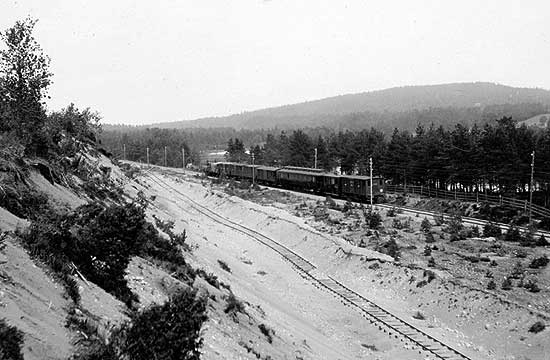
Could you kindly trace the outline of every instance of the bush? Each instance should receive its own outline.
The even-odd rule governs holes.
[[[480,232],[479,226],[475,225],[471,227],[470,236],[470,237],[474,237],[476,238],[480,237],[481,233]]]
[[[426,232],[425,235],[425,242],[428,243],[435,243],[435,239],[432,233],[430,232]]]
[[[510,279],[509,278],[505,278],[503,281],[501,286],[502,290],[511,290],[512,288],[512,283]]]
[[[382,223],[382,219],[379,213],[377,212],[372,211],[372,209],[367,210],[369,211],[363,211],[364,215],[367,226],[371,229],[378,229]]]
[[[15,327],[8,325],[4,319],[0,319],[0,359],[4,360],[24,360],[23,356],[21,352],[21,349],[23,345],[23,333]]]
[[[13,187],[11,186],[2,186],[0,193],[0,207],[4,208],[13,214],[21,218],[32,220],[37,218],[39,214],[51,211],[51,207],[49,204],[47,195],[41,192],[22,186]]]
[[[397,208],[393,207],[389,209],[388,208],[386,215],[388,217],[395,217],[396,215],[396,209]]]
[[[145,202],[140,198],[138,201],[121,205],[104,206],[97,202],[79,207],[73,213],[62,215],[52,213],[46,214],[39,220],[33,221],[28,231],[22,234],[24,242],[31,253],[37,255],[44,260],[57,272],[68,276],[74,270],[69,266],[72,262],[85,277],[130,306],[137,298],[130,290],[124,277],[126,268],[132,256],[138,255],[161,261],[161,265],[165,265],[179,278],[194,278],[182,255],[176,246],[160,237],[156,229],[145,218]]]
[[[517,279],[521,278],[523,276],[524,270],[522,265],[520,261],[517,261],[513,268],[511,273],[510,278]]]
[[[540,292],[540,289],[538,285],[535,280],[531,279],[524,284],[523,285],[524,288],[531,292],[536,293]]]
[[[495,290],[496,288],[496,284],[494,280],[490,280],[487,285],[487,289],[490,290]]]
[[[420,229],[422,232],[427,233],[429,232],[432,226],[430,222],[427,218],[428,217],[424,217],[424,218],[421,224]]]
[[[536,246],[548,246],[549,244],[545,237],[543,236],[545,235],[541,235],[537,241],[536,244]]]
[[[453,241],[453,234],[456,239],[456,240],[460,240],[464,238],[461,232],[463,229],[462,219],[460,215],[458,214],[454,214],[448,222],[445,231],[451,234],[451,241]]]
[[[436,273],[430,270],[424,270],[423,275],[425,277],[427,277],[427,282],[430,283],[436,278]]]
[[[435,267],[436,265],[435,260],[432,256],[428,261],[428,267]]]
[[[545,328],[545,324],[541,321],[537,321],[530,327],[528,331],[534,333],[538,333],[544,330]]]
[[[441,214],[437,215],[435,215],[433,216],[434,222],[436,226],[440,226],[444,224],[445,223],[444,216]]]
[[[423,255],[426,256],[431,256],[432,250],[430,246],[426,245],[424,248],[424,250]]]
[[[218,259],[217,261],[220,267],[221,268],[225,271],[229,272],[230,274],[231,272],[231,270],[229,266],[223,261]]]
[[[415,319],[420,320],[425,320],[425,316],[419,311],[417,311],[411,316]]]
[[[506,241],[515,242],[520,242],[522,241],[522,237],[520,232],[518,228],[516,226],[512,225],[507,231],[504,237],[505,242]]]
[[[200,359],[200,349],[203,343],[200,334],[201,325],[207,320],[206,309],[206,299],[198,298],[195,290],[185,289],[173,297],[163,305],[155,305],[133,316],[130,325],[123,329],[121,334],[122,340],[121,353],[130,359],[137,360],[164,359]]]
[[[501,228],[496,224],[492,222],[489,222],[484,225],[483,230],[483,237],[493,237],[498,238],[502,233]]]
[[[543,256],[533,259],[531,263],[529,264],[529,268],[533,268],[534,269],[546,267],[549,262],[548,256],[544,255]]]
[[[260,324],[258,327],[262,334],[266,337],[268,342],[271,344],[273,340],[274,331],[270,328],[268,327],[264,324]]]
[[[396,260],[399,260],[401,253],[400,255],[400,250],[394,238],[392,236],[392,238],[383,244],[377,246],[375,250],[386,254],[392,257]]]
[[[155,221],[155,225],[162,231],[167,234],[171,242],[175,245],[181,246],[184,249],[189,251],[190,249],[189,245],[185,243],[187,237],[186,230],[178,234],[174,233],[173,229],[175,225],[174,221],[170,220],[168,221],[164,221],[153,215]]]
[[[245,314],[246,312],[244,304],[231,292],[227,298],[227,304],[225,310],[224,308],[224,313],[232,315],[235,319],[237,313],[241,313]]]

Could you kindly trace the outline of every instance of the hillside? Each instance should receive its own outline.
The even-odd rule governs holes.
[[[518,125],[520,125],[524,124],[528,127],[532,126],[542,128],[542,129],[550,127],[550,114],[546,113],[542,114],[540,114],[532,117],[523,121],[519,122]]]
[[[512,87],[493,83],[478,82],[435,85],[399,87],[376,91],[344,95],[289,105],[264,109],[221,117],[215,117],[186,121],[167,122],[153,125],[162,128],[224,127],[243,128],[287,128],[325,126],[336,127],[359,128],[388,125],[407,128],[410,123],[438,120],[447,123],[488,120],[493,115],[514,115],[519,120],[523,120],[542,112],[550,105],[550,91],[542,89]],[[118,127],[107,126],[106,130]]]

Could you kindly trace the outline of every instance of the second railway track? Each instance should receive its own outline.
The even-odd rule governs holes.
[[[472,358],[455,349],[388,311],[374,302],[359,294],[333,278],[324,274],[311,262],[279,242],[255,230],[240,224],[221,215],[205,207],[166,182],[152,172],[148,172],[147,176],[158,185],[172,192],[198,212],[212,220],[247,236],[259,242],[277,252],[282,258],[291,263],[301,276],[313,282],[315,286],[330,293],[348,305],[352,306],[369,322],[390,335],[410,344],[422,353],[426,354],[435,359],[463,360]]]

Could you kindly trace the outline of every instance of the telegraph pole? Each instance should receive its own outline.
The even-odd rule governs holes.
[[[314,168],[317,169],[317,156],[318,152],[316,147],[314,150],[315,150],[315,155]]]
[[[370,200],[371,212],[373,209],[373,162],[372,157],[369,158],[370,172]]]
[[[530,199],[529,218],[529,223],[531,226],[532,216],[532,199],[534,183],[534,165],[535,155],[535,151],[534,149],[531,155],[532,159],[531,164],[531,169],[530,188]]]
[[[183,169],[185,169],[185,150],[183,146],[182,148],[182,155]]]
[[[165,145],[164,150],[164,165],[166,168],[167,164],[167,148]]]
[[[150,163],[149,160],[149,147],[147,147],[146,150],[146,157],[147,161],[147,165],[148,167]]]
[[[253,184],[252,184],[254,188],[255,180],[255,172],[254,163],[255,157],[253,151],[252,154],[252,178]]]
[[[123,160],[126,160],[126,147],[124,143],[123,146]]]

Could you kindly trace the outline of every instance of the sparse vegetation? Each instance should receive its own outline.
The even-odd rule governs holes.
[[[234,292],[230,292],[229,296],[227,298],[227,304],[224,310],[225,313],[231,315],[235,321],[238,312],[239,313],[246,314],[246,312],[245,305],[232,293]]]
[[[503,281],[501,286],[502,290],[506,290],[507,291],[512,289],[512,282],[509,278],[505,278]]]
[[[275,333],[272,329],[268,327],[264,324],[259,324],[258,327],[262,334],[266,337],[267,341],[271,344],[273,341],[273,336]]]
[[[161,359],[199,359],[202,342],[200,331],[203,323],[207,320],[205,299],[198,297],[195,290],[186,289],[173,296],[169,301],[162,305],[155,305],[133,316],[130,324],[125,326],[119,335],[119,341],[122,340],[121,354],[130,359],[140,360]]]
[[[545,330],[545,324],[541,321],[536,321],[528,330],[528,331],[535,334]]]
[[[24,360],[23,355],[21,351],[23,344],[23,334],[20,330],[13,326],[10,326],[4,319],[0,319],[0,360]]]
[[[425,245],[423,253],[424,256],[431,256],[432,252],[432,250],[430,246],[426,245]]]
[[[423,235],[425,235],[425,242],[428,243],[435,243],[436,241],[432,233],[431,232],[427,232]]]
[[[377,229],[381,226],[382,222],[382,218],[378,212],[372,211],[372,209],[367,210],[369,211],[363,211],[364,216],[366,224],[367,224],[368,228],[373,229]]]
[[[518,228],[514,225],[512,225],[507,231],[505,235],[504,234],[504,239],[505,241],[516,242],[520,242],[522,241],[522,237],[520,232]]]
[[[420,228],[422,232],[426,233],[430,232],[432,225],[428,219],[429,218],[425,217],[424,218],[421,224]]]
[[[389,209],[388,209],[386,213],[386,216],[389,217],[395,217],[396,215],[396,209],[397,208],[393,207]]]
[[[129,305],[138,299],[131,292],[124,277],[126,268],[132,255],[141,255],[167,268],[181,280],[188,281],[194,279],[194,273],[187,265],[177,246],[161,237],[153,226],[145,220],[145,210],[146,202],[141,198],[133,202],[122,205],[105,206],[96,202],[79,207],[72,213],[62,215],[54,213],[44,214],[40,219],[33,221],[28,231],[21,234],[25,244],[31,253],[44,261],[58,273],[75,296],[78,292],[74,287],[71,275],[75,269],[72,264],[88,279],[114,295]]]
[[[420,320],[425,320],[425,316],[419,311],[417,311],[411,316],[415,319]]]
[[[399,260],[401,253],[399,247],[397,243],[393,237],[391,237],[388,241],[383,244],[377,246],[376,251],[378,251],[386,254],[392,257],[396,260]]]
[[[548,246],[549,244],[545,237],[543,236],[545,235],[541,235],[537,241],[536,244],[536,246]]]
[[[502,232],[499,226],[493,222],[489,221],[491,222],[486,223],[483,228],[483,237],[493,237],[497,238],[501,236]]]
[[[436,278],[436,273],[431,270],[424,270],[423,275],[425,277],[427,277],[427,282],[430,283]]]
[[[533,261],[529,264],[529,268],[531,268],[536,269],[546,267],[549,262],[550,261],[546,255],[544,255],[531,260]]]
[[[223,261],[219,259],[217,261],[221,269],[227,272],[231,273],[231,270],[229,266]]]

